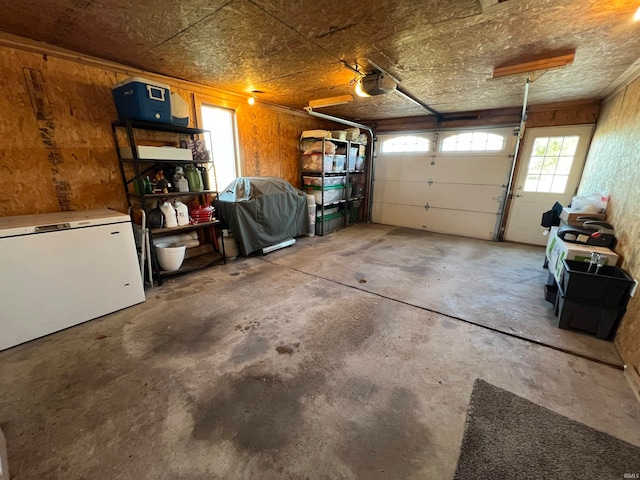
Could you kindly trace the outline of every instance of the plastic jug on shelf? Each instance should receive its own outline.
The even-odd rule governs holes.
[[[175,209],[177,217],[177,222],[178,226],[189,225],[189,211],[187,206],[178,199],[174,199],[173,206]]]
[[[199,170],[193,165],[190,164],[185,167],[185,177],[187,178],[189,186],[189,191],[196,192],[201,192],[203,189],[203,182],[201,174]]]
[[[183,167],[179,166],[176,166],[174,176],[173,175],[174,186],[178,192],[189,192],[189,186],[188,181],[184,175]]]
[[[164,227],[170,228],[178,226],[177,220],[176,211],[172,205],[166,200],[160,205],[160,209],[164,217]]]
[[[210,185],[208,171],[206,167],[202,166],[195,167],[200,171],[203,184],[203,188],[206,192],[207,191],[211,190]]]
[[[147,223],[148,227],[152,229],[161,228],[164,226],[164,216],[162,212],[159,207],[159,201],[154,209],[150,211],[147,219]]]

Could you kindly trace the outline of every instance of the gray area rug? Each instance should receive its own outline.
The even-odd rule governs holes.
[[[499,479],[611,479],[640,478],[640,448],[551,411],[516,395],[476,378],[471,398],[460,455],[455,476],[456,480]]]

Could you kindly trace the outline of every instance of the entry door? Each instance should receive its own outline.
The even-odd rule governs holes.
[[[581,125],[579,126],[532,128],[526,130],[522,159],[514,183],[515,187],[508,218],[505,239],[511,241],[537,245],[545,245],[547,237],[543,235],[545,228],[540,226],[542,214],[551,208],[555,202],[568,206],[576,192],[580,180],[594,125]]]
[[[496,237],[496,227],[513,159],[515,144],[514,127],[458,131],[440,131],[437,136],[432,133],[384,135],[378,136],[373,193],[372,222],[489,240]]]

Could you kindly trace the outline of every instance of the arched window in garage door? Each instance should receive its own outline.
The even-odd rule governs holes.
[[[455,133],[445,134],[440,147],[440,152],[499,152],[503,150],[505,146],[505,136],[484,131],[472,131],[474,132]]]
[[[381,153],[385,154],[390,153],[409,153],[428,152],[430,148],[430,141],[426,138],[414,135],[399,135],[382,142]]]

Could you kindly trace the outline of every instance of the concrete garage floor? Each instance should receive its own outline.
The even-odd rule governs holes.
[[[426,302],[433,292],[442,296],[439,304],[458,309],[455,315],[496,316],[496,311],[529,313],[521,304],[491,307],[505,296],[483,302],[486,309],[465,303],[465,297],[477,301],[473,286],[485,295],[496,295],[491,281],[476,277],[469,265],[511,256],[497,276],[508,279],[508,289],[538,281],[524,274],[519,284],[513,262],[540,254],[535,249],[446,237],[366,224],[343,230],[323,238],[301,239],[295,247],[258,258],[249,258],[180,278],[147,292],[145,303],[0,353],[0,424],[7,438],[12,474],[16,479],[93,479],[396,478],[445,479],[453,478],[473,381],[478,377],[588,425],[640,446],[640,408],[620,370],[407,304],[409,298]],[[455,245],[465,267],[455,267],[453,258],[445,266],[454,272],[448,279],[437,271],[436,253],[429,255],[420,245],[441,249],[444,244]],[[396,291],[411,296],[399,299],[385,298]],[[427,279],[407,290],[407,283],[420,277]],[[540,283],[530,290],[541,295]]]
[[[550,272],[542,267],[545,258],[544,247],[540,247],[491,242],[372,224],[354,226],[325,237],[320,241],[308,239],[292,252],[284,250],[265,256],[264,260],[417,306],[461,319],[600,361],[621,367],[623,364],[612,342],[601,340],[589,334],[557,328],[557,317],[553,315],[553,306],[544,300],[544,287]]]

